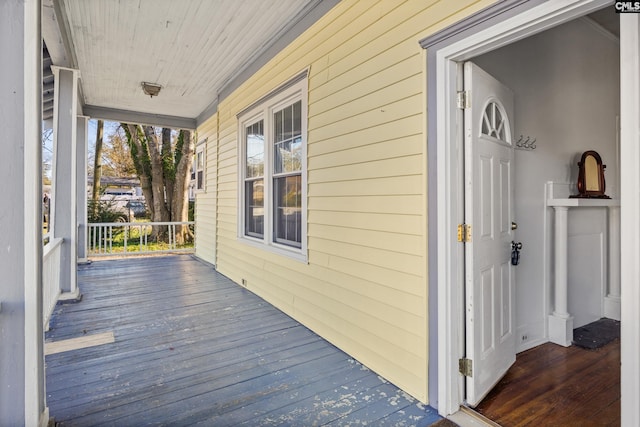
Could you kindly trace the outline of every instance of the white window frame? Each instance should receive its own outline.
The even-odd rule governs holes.
[[[206,193],[206,145],[207,139],[203,139],[205,140],[199,142],[195,149],[193,164],[192,169],[195,173],[194,186],[194,194],[202,193]],[[200,169],[198,167],[198,157],[200,154],[202,157],[202,168]],[[199,182],[198,173],[200,171],[202,172],[202,177],[201,186],[199,186]]]
[[[307,71],[303,72],[238,114],[238,183],[238,240],[243,243],[304,262],[308,262],[307,249],[307,155],[308,89]],[[302,148],[301,183],[302,192],[301,233],[301,240],[299,248],[276,242],[274,235],[274,193],[273,182],[274,178],[273,167],[274,150],[273,133],[273,117],[274,113],[299,101],[301,102],[301,126]],[[261,120],[264,121],[265,150],[264,157],[264,233],[262,238],[245,235],[246,218],[245,213],[246,196],[245,191],[246,165],[246,128]]]

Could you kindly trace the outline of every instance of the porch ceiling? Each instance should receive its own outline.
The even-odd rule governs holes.
[[[81,70],[81,100],[89,114],[95,116],[136,112],[154,118],[165,116],[188,119],[193,123],[205,113],[215,110],[218,95],[237,82],[243,73],[272,57],[279,44],[289,42],[291,33],[299,34],[339,0],[282,0],[274,1],[252,0],[126,0],[116,2],[112,0],[46,0],[44,4],[43,27],[56,20],[58,34],[43,29],[43,35],[54,65],[69,66]],[[163,87],[160,94],[152,99],[141,90],[141,82],[157,83]],[[65,46],[61,52],[51,48],[53,44]],[[47,13],[55,12],[55,19],[47,20]]]

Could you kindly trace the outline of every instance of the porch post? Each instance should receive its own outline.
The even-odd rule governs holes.
[[[87,224],[88,220],[87,215],[87,165],[88,125],[89,117],[85,116],[77,116],[77,122],[76,169],[76,181],[77,197],[76,201],[77,211],[77,260],[80,264],[88,262],[87,255]]]
[[[76,267],[77,263],[77,209],[76,205],[77,197],[77,158],[76,154],[77,132],[77,112],[78,96],[77,92],[79,71],[62,67],[52,66],[55,84],[53,130],[54,147],[53,166],[52,213],[53,237],[62,238],[60,276],[61,300],[77,299],[79,295]]]
[[[0,423],[7,425],[46,426],[48,421],[44,387],[43,328],[42,313],[42,193],[41,174],[42,49],[40,29],[41,0],[0,1],[0,54],[5,64],[0,69],[0,128],[3,132],[2,154],[0,158],[0,181],[3,185],[3,201],[0,205],[0,270],[3,274],[0,290]]]

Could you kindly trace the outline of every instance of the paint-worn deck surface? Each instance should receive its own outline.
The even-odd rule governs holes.
[[[439,420],[435,410],[416,401],[301,325],[259,298],[215,272],[213,268],[188,255],[101,261],[79,268],[79,284],[84,299],[79,303],[56,306],[46,342],[98,335],[93,346],[46,355],[47,398],[51,415],[63,426],[117,426],[172,425],[235,426],[283,425],[294,426],[328,425],[425,426]],[[79,347],[76,339],[71,348]]]

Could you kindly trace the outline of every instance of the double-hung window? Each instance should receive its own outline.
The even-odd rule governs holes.
[[[195,182],[195,192],[204,192],[205,188],[205,172],[204,174],[205,166],[205,155],[206,139],[197,145],[195,156],[194,163],[192,167],[192,178]]]
[[[240,180],[240,214],[239,236],[245,241],[260,245],[264,248],[306,260],[306,158],[307,82],[305,73],[239,114],[239,151],[241,155]]]

